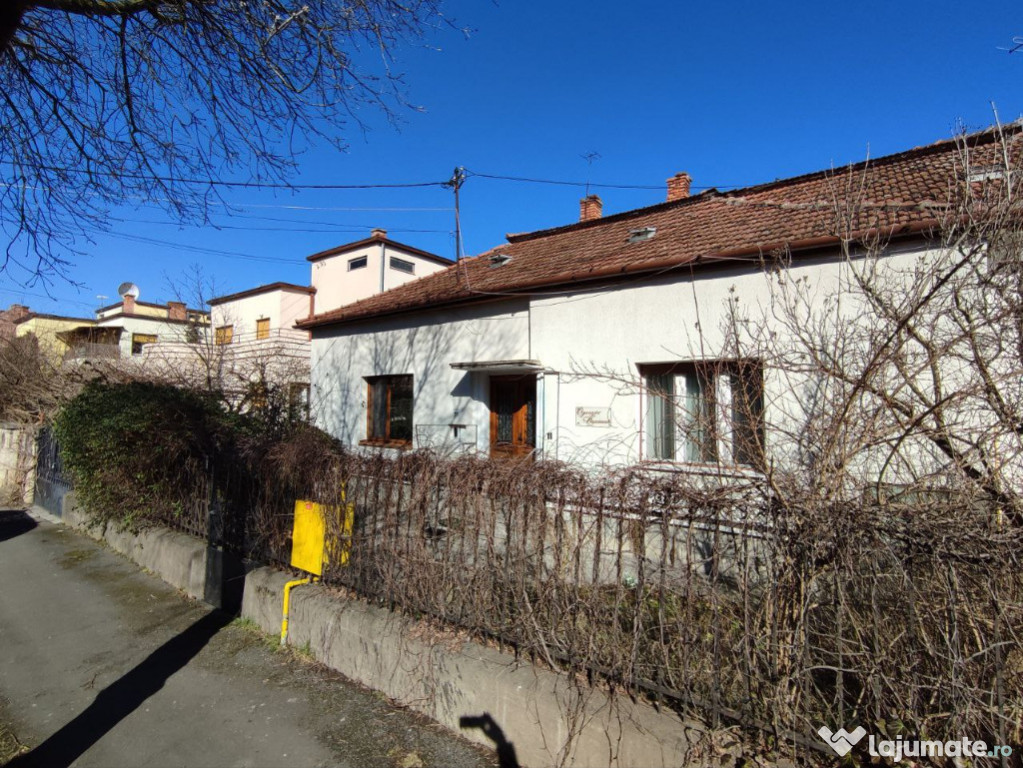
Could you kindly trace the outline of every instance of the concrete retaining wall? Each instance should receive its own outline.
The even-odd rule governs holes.
[[[204,599],[206,595],[207,544],[197,538],[162,528],[153,528],[135,533],[124,530],[113,524],[89,524],[86,517],[74,501],[74,492],[69,492],[65,498],[62,519],[64,523],[73,527],[100,541],[104,541],[112,548],[160,577],[165,581],[196,599]]]
[[[461,719],[490,716],[512,745],[523,768],[544,768],[557,764],[576,767],[677,766],[688,763],[687,748],[701,737],[700,726],[620,696],[613,701],[603,692],[582,684],[576,686],[565,676],[516,661],[513,656],[476,643],[460,641],[385,610],[332,594],[321,585],[304,585],[293,589],[288,644],[308,648],[315,658],[343,674],[425,714],[449,728],[492,748],[498,745],[478,727],[462,727]],[[217,568],[209,569],[206,542],[161,528],[132,533],[111,525],[89,525],[70,494],[66,497],[64,522],[105,543],[196,599],[208,595],[207,572],[214,578]],[[245,574],[242,614],[273,635],[280,632],[284,584],[292,577],[268,567]]]
[[[605,693],[583,684],[576,687],[564,676],[516,661],[511,655],[470,642],[453,641],[450,637],[431,637],[428,629],[386,611],[336,596],[320,585],[301,585],[292,591],[288,644],[308,648],[318,660],[367,686],[376,689],[487,746],[495,745],[478,730],[460,728],[460,718],[490,715],[515,748],[520,765],[540,768],[560,763],[567,766],[678,766],[687,763],[687,748],[701,729],[669,713],[620,697],[612,702]],[[242,613],[268,632],[280,631],[283,588],[289,576],[265,567],[247,574]]]

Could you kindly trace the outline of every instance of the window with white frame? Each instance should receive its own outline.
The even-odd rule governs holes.
[[[645,400],[643,458],[650,460],[695,463],[726,463],[761,467],[763,450],[763,368],[758,360],[703,361],[640,365]]]

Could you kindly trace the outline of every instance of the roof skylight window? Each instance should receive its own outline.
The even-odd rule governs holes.
[[[634,243],[646,241],[652,239],[656,233],[656,227],[648,227],[630,230],[628,241],[630,243]]]

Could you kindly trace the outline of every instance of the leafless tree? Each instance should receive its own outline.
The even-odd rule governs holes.
[[[60,273],[77,240],[105,224],[108,206],[133,200],[159,204],[176,216],[204,220],[210,203],[218,200],[215,182],[236,171],[245,183],[281,182],[294,165],[294,153],[303,136],[315,136],[341,148],[347,126],[360,124],[359,111],[368,106],[392,112],[402,102],[400,77],[390,67],[397,44],[421,36],[428,27],[448,23],[439,10],[440,0],[340,2],[319,0],[6,0],[0,6],[0,224],[10,240],[0,270],[18,267],[20,278]]]

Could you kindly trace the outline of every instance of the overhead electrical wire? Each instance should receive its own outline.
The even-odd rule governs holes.
[[[466,172],[469,177],[475,177],[496,180],[566,186],[634,190],[651,190],[660,191],[664,189],[664,185],[613,184],[605,183],[559,180],[480,173],[467,169]],[[692,185],[691,189],[706,189],[715,188],[715,185]],[[716,185],[716,188],[730,188],[735,185]]]
[[[83,175],[177,184],[192,184],[215,187],[296,190],[340,190],[349,189],[358,190],[404,188],[441,187],[448,185],[448,181],[362,184],[298,184],[274,182],[221,180],[210,178],[206,179],[100,171],[87,169],[53,166],[36,166],[36,169],[61,173],[71,173]],[[14,165],[8,161],[0,161],[7,165]]]
[[[100,230],[92,230],[95,234],[177,250],[224,257],[262,262],[277,262],[295,265],[305,261],[304,257],[292,258],[253,255],[239,252],[196,246],[126,233],[108,232]]]
[[[368,225],[354,224],[337,224],[326,222],[306,222],[266,217],[242,217],[293,224],[311,224],[330,228],[288,227],[260,226],[220,224],[212,224],[183,225],[177,221],[124,218],[120,217],[112,220],[122,223],[134,223],[152,225],[174,226],[180,229],[189,229],[193,230],[202,228],[218,230],[259,231],[291,232],[302,233],[329,233],[344,234],[362,232],[372,227]],[[433,229],[413,229],[393,228],[388,231],[403,233],[424,233],[449,234],[451,230]]]

